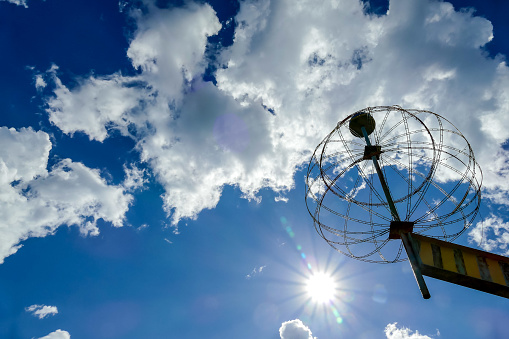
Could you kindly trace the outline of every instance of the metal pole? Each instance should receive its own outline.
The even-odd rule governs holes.
[[[413,241],[410,233],[399,232],[405,249],[408,257],[416,280],[422,295],[424,299],[430,299],[430,294],[421,272],[420,268],[421,264],[420,259],[414,250],[414,246],[412,246]]]
[[[382,172],[379,166],[378,162],[375,155],[374,154],[371,158],[374,164],[376,170],[385,195],[392,215],[394,220],[396,221],[400,221],[400,219],[398,213],[391,196],[390,193],[389,189],[386,183]],[[371,146],[371,143],[369,139],[368,135],[364,126],[360,126],[364,137],[368,146]]]
[[[420,259],[415,252],[412,243],[412,239],[410,233],[400,232],[400,235],[406,252],[408,257],[416,280],[422,295],[424,299],[430,299],[430,294],[420,270]],[[395,205],[390,194],[390,192],[380,167],[375,154],[371,158],[373,162],[390,209],[390,211],[393,217],[394,221],[401,221]],[[361,126],[362,133],[368,146],[371,146],[368,134],[364,126]]]

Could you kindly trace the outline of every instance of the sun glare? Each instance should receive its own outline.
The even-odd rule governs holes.
[[[328,302],[333,299],[335,294],[336,286],[334,279],[330,276],[324,273],[314,273],[309,279],[306,286],[306,290],[313,301],[320,303],[324,303]]]

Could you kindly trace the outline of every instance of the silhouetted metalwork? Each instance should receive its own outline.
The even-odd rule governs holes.
[[[402,108],[398,106],[379,106],[366,108],[350,115],[338,123],[336,127],[316,148],[308,167],[306,182],[306,203],[317,231],[334,249],[350,257],[369,262],[389,263],[407,260],[401,257],[405,241],[394,241],[400,232],[410,232],[452,242],[472,224],[478,212],[481,196],[482,171],[476,161],[470,144],[454,125],[442,116],[429,111]]]

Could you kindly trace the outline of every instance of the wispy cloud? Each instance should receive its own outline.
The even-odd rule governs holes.
[[[36,74],[35,77],[35,86],[38,91],[40,91],[46,87],[47,85],[47,83],[46,82],[41,74]]]
[[[279,195],[277,196],[273,199],[277,202],[281,202],[280,201],[287,203],[285,202],[288,202],[289,199],[286,197],[282,195]]]
[[[142,169],[138,168],[134,163],[129,167],[124,165],[125,178],[123,186],[127,191],[133,191],[138,190],[143,188],[148,181],[146,174],[146,169]]]
[[[252,272],[246,275],[246,279],[248,279],[248,280],[262,273],[262,272],[266,267],[266,265],[263,265],[265,266],[263,266],[253,268]]]
[[[6,1],[13,4],[25,7],[26,8],[28,8],[27,1],[25,0],[0,0],[1,1]]]
[[[39,305],[35,304],[25,308],[25,311],[31,313],[40,319],[42,319],[48,316],[52,316],[53,315],[58,314],[58,310],[56,306]]]

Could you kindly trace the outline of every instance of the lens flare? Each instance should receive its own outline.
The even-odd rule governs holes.
[[[306,286],[306,290],[313,301],[320,303],[326,303],[332,300],[335,294],[336,286],[334,279],[330,276],[324,273],[320,272],[321,273],[314,273],[309,279]]]

